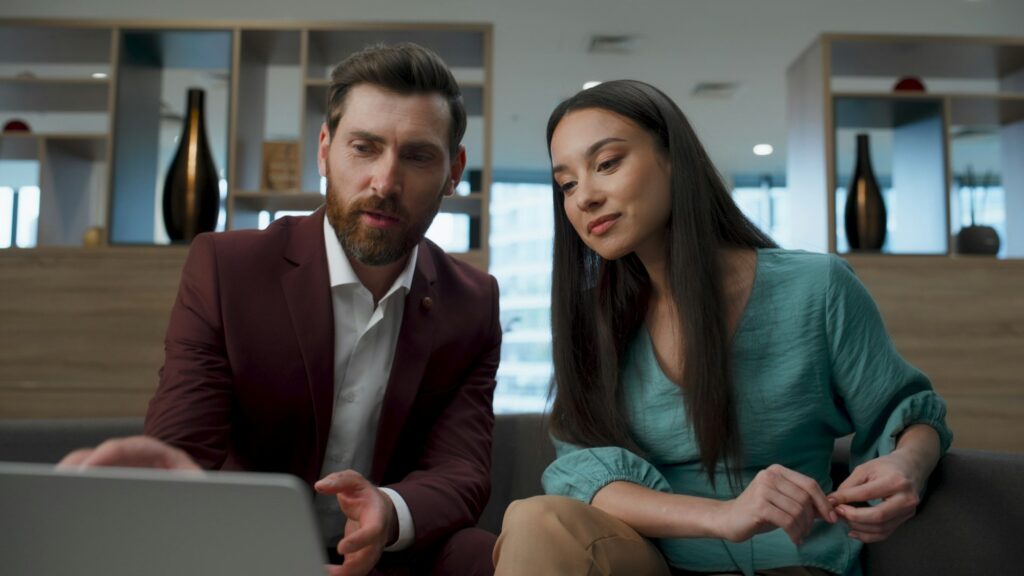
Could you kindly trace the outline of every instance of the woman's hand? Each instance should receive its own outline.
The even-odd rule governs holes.
[[[828,498],[836,507],[836,511],[847,523],[850,528],[849,536],[867,543],[885,540],[902,524],[914,516],[920,500],[919,495],[939,456],[939,439],[934,429],[926,425],[914,425],[905,430],[899,440],[896,450],[889,454],[864,463],[854,469],[846,480]],[[852,507],[850,503],[865,502],[877,499],[883,500],[878,505],[866,507]]]
[[[737,499],[723,503],[718,529],[720,537],[733,542],[745,541],[757,534],[782,528],[796,545],[800,545],[811,530],[815,518],[820,518],[834,524],[837,518],[832,506],[816,481],[804,475],[774,463],[759,473]]]

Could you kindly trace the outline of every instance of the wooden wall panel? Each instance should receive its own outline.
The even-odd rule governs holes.
[[[874,297],[899,351],[906,359],[929,375],[934,385],[947,401],[955,446],[1007,451],[1024,452],[1024,260],[999,261],[981,257],[906,257],[852,256],[847,258]]]
[[[156,382],[163,355],[163,337],[185,255],[183,248],[111,248],[95,250],[53,248],[28,251],[0,251],[0,418],[115,416],[142,415]],[[959,447],[1024,452],[1024,261],[998,261],[983,258],[889,257],[853,256],[848,259],[877,301],[898,349],[909,361],[928,373],[949,404],[949,418]]]
[[[157,384],[157,372],[163,360],[163,338],[186,252],[183,248],[135,248],[6,250],[0,257],[0,418],[22,417],[105,416],[140,415]]]

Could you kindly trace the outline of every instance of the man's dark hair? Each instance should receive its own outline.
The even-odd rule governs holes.
[[[360,84],[371,84],[402,95],[436,93],[442,95],[447,101],[451,116],[449,142],[450,152],[454,155],[458,149],[466,129],[466,113],[460,89],[450,70],[443,60],[433,50],[411,43],[400,43],[392,45],[377,44],[369,46],[349,56],[333,69],[327,96],[327,124],[332,138],[343,113],[346,97],[351,88]]]

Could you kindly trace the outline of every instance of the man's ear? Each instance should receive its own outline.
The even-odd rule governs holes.
[[[451,196],[455,194],[455,190],[461,179],[466,166],[466,152],[464,146],[460,146],[458,152],[453,156],[450,168],[450,180],[449,185],[444,196]]]
[[[322,123],[319,138],[317,153],[317,159],[319,174],[321,177],[325,177],[327,173],[327,161],[329,153],[331,137],[327,123]]]

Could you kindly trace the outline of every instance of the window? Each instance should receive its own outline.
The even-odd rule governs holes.
[[[538,183],[495,182],[491,188],[490,215],[490,272],[497,279],[500,289],[501,324],[503,332],[502,356],[497,375],[494,409],[498,413],[523,412],[539,412],[545,410],[552,373],[550,314],[550,303],[553,224],[550,183],[539,183],[548,177],[544,175],[530,178]]]

